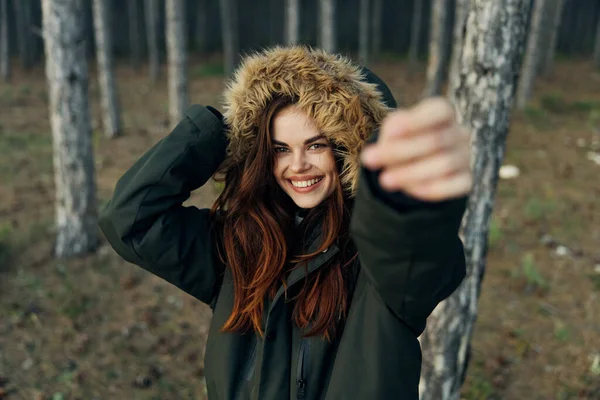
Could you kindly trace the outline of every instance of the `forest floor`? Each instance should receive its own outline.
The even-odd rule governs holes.
[[[139,268],[122,261],[103,240],[96,254],[67,261],[52,258],[54,208],[51,140],[44,70],[40,68],[29,72],[15,71],[11,84],[0,82],[0,399],[204,399],[203,350],[211,312],[193,298]],[[588,62],[560,61],[552,78],[539,80],[535,97],[526,111],[513,113],[505,163],[519,166],[521,174],[517,179],[500,181],[490,236],[490,251],[479,304],[479,316],[474,335],[472,358],[462,397],[469,400],[492,399],[600,399],[600,160],[592,161],[593,155],[600,159],[600,74]],[[125,135],[114,140],[104,138],[99,127],[98,87],[94,79],[90,85],[99,207],[109,199],[117,179],[141,153],[167,133],[167,92],[165,79],[155,87],[148,85],[147,73],[123,66],[117,69]],[[401,104],[409,105],[417,101],[424,81],[423,71],[408,79],[402,60],[384,60],[371,66],[389,85]],[[191,62],[190,96],[193,103],[218,105],[224,84],[218,64]],[[209,207],[218,190],[211,183],[194,193],[189,203]]]

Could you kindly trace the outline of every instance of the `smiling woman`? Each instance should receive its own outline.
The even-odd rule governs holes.
[[[102,212],[100,225],[109,242],[122,257],[160,276],[210,306],[214,311],[206,348],[205,367],[208,399],[417,399],[421,357],[418,339],[433,308],[456,288],[465,275],[465,260],[458,232],[470,183],[466,134],[456,123],[451,107],[442,100],[424,101],[413,109],[394,111],[396,104],[387,86],[374,74],[343,57],[299,46],[273,48],[247,57],[227,87],[223,115],[213,107],[193,106],[175,129],[137,161],[116,185],[114,196]],[[211,210],[183,206],[191,191],[207,182],[211,176],[225,181],[224,188]]]

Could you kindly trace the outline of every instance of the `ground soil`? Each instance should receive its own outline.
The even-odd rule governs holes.
[[[203,380],[203,350],[211,312],[193,298],[135,266],[122,261],[103,240],[96,254],[73,260],[57,260],[52,257],[54,213],[52,155],[45,76],[42,67],[31,71],[14,71],[11,83],[0,83],[0,399],[202,399],[205,395]],[[540,79],[530,106],[525,111],[514,111],[505,162],[520,167],[521,174],[517,179],[500,181],[490,236],[490,251],[479,304],[479,317],[473,339],[472,360],[462,395],[463,399],[600,399],[600,203],[600,165],[588,159],[591,152],[600,152],[600,75],[587,61],[559,61],[552,77]],[[99,206],[107,201],[118,178],[142,152],[168,132],[166,81],[150,86],[147,70],[136,71],[122,65],[117,72],[123,116],[123,136],[112,140],[103,137],[99,120],[98,90],[93,70],[90,87]],[[403,106],[417,102],[425,79],[422,71],[409,77],[402,60],[382,60],[371,67],[386,80]],[[192,59],[190,73],[190,96],[193,103],[218,105],[224,84],[217,68]],[[218,190],[212,182],[192,195],[189,204],[210,206]]]

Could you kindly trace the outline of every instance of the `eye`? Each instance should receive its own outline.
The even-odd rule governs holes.
[[[316,150],[328,147],[328,145],[323,143],[315,143],[309,146],[309,150]]]
[[[285,147],[280,146],[276,146],[274,149],[274,152],[277,153],[283,153],[289,151],[289,149]]]

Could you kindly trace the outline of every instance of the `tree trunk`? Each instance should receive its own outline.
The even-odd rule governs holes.
[[[524,61],[518,86],[517,97],[517,106],[520,110],[524,109],[531,97],[540,59],[541,48],[544,44],[542,42],[543,37],[542,32],[545,10],[549,0],[535,0],[534,5],[533,12],[527,40],[527,47],[524,56]]]
[[[53,139],[53,152],[55,181],[57,238],[55,245],[55,255],[60,258],[85,254],[95,249],[97,245],[97,215],[96,192],[88,99],[88,72],[86,56],[83,0],[42,0],[42,8],[46,69],[49,92],[49,109]]]
[[[149,71],[150,69],[150,79],[152,84],[157,84],[160,74],[160,56],[158,38],[158,15],[159,9],[158,0],[146,0],[145,7],[146,29],[147,44],[150,64]]]
[[[416,71],[418,65],[419,47],[419,40],[421,35],[423,0],[414,0],[413,5],[413,11],[411,25],[410,45],[409,50],[409,76]]]
[[[550,0],[546,8],[546,26],[547,32],[544,36],[548,39],[544,41],[547,45],[541,47],[542,55],[539,66],[539,71],[540,75],[547,76],[553,73],[554,61],[556,53],[557,41],[558,34],[562,18],[565,0]]]
[[[367,65],[369,60],[369,0],[360,0],[359,21],[359,60],[363,65]]]
[[[477,313],[477,303],[484,274],[487,251],[487,239],[500,166],[503,160],[513,99],[519,71],[522,51],[526,35],[526,19],[530,0],[470,0],[463,50],[461,54],[459,74],[451,82],[451,89],[454,93],[456,111],[460,122],[471,130],[472,136],[474,187],[471,193],[461,229],[467,264],[467,276],[459,288],[446,300],[438,305],[428,320],[426,330],[420,338],[423,351],[423,367],[419,388],[421,400],[458,400],[468,365],[468,351]]]
[[[599,14],[596,28],[595,43],[593,56],[594,64],[596,68],[600,69],[600,14]]]
[[[224,58],[225,70],[228,75],[233,72],[238,62],[239,52],[238,20],[237,15],[237,5],[234,0],[220,0],[220,11],[222,30],[222,34]]]
[[[31,9],[31,0],[17,0],[12,2],[15,8],[17,31],[17,38],[20,62],[24,69],[28,69],[32,67],[32,44]]]
[[[106,0],[93,0],[93,17],[95,34],[96,50],[96,56],[98,72],[98,78],[101,97],[102,118],[104,131],[106,138],[113,138],[119,135],[121,130],[120,115],[120,110],[114,74],[111,33],[109,20],[109,5]]]
[[[450,65],[449,78],[449,82],[453,82],[457,77],[462,50],[464,42],[464,34],[466,27],[468,7],[468,0],[456,0],[455,9],[455,18],[453,30],[453,42]],[[453,92],[449,89],[448,94],[451,101],[454,101]]]
[[[372,42],[371,55],[375,59],[379,56],[381,52],[382,30],[382,19],[383,17],[382,0],[373,0],[373,7],[371,19],[372,38]]]
[[[188,106],[187,83],[187,66],[185,12],[185,5],[184,0],[166,0],[166,10],[167,53],[168,63],[169,109],[169,120],[172,128],[183,118],[185,110]]]
[[[8,0],[0,0],[0,69],[2,78],[5,82],[9,81],[11,76],[10,63],[10,51],[9,44],[10,42],[8,34],[9,31],[8,26],[9,21],[8,10]]]
[[[299,43],[299,5],[298,0],[286,0],[286,43],[290,44]]]
[[[335,34],[336,30],[335,21],[335,17],[334,0],[319,0],[319,18],[320,24],[319,47],[327,52],[332,53],[336,51],[336,45]]]
[[[206,51],[207,37],[206,39],[207,31],[206,26],[208,21],[207,12],[207,7],[206,0],[196,0],[196,17],[194,21],[193,27],[194,37],[194,45],[198,52],[203,53]]]
[[[424,93],[424,97],[435,96],[441,94],[444,78],[443,74],[444,70],[445,58],[446,53],[444,43],[446,29],[448,8],[446,0],[433,0],[432,4],[430,30],[429,47],[429,57],[427,70],[426,85]]]
[[[128,12],[128,21],[130,22],[128,26],[129,30],[129,48],[132,66],[136,69],[139,69],[141,65],[142,55],[142,48],[140,26],[139,4],[137,0],[127,0]]]

